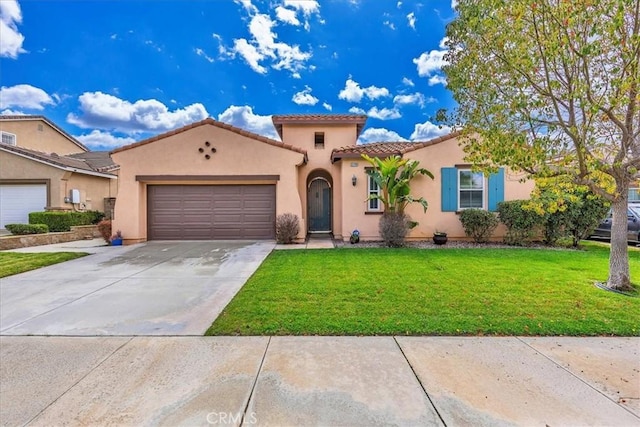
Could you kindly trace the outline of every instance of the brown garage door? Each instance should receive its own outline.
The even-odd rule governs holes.
[[[275,185],[149,185],[148,190],[148,240],[200,240],[223,239],[271,239],[275,237]]]

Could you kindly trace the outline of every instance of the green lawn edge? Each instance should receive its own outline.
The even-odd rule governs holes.
[[[0,252],[0,278],[2,278],[59,263],[75,259],[89,255],[88,253],[80,252],[31,253],[5,252]]]
[[[554,336],[640,336],[640,298],[621,295],[599,289],[594,283],[606,281],[608,268],[608,246],[595,242],[587,242],[582,250],[530,249],[524,248],[492,249],[346,249],[273,251],[208,329],[205,335],[371,335]],[[633,278],[640,276],[640,252],[630,247],[630,266]]]

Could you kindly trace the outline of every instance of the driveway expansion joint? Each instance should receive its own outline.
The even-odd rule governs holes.
[[[427,391],[412,365],[408,359],[401,346],[397,340],[397,336],[393,336],[393,339],[397,346],[404,359],[411,370],[414,377],[415,377],[423,392],[429,401],[441,422],[442,422],[442,425],[446,427],[447,425],[444,419],[440,413],[434,402]]]
[[[256,376],[251,387],[250,391],[249,396],[246,402],[239,425],[240,426],[244,425],[244,421],[249,407],[254,394],[255,389],[265,361],[269,346],[271,342],[272,336],[268,336],[268,340],[257,371]]]
[[[522,339],[522,337],[517,336],[513,338],[515,338],[529,348],[548,360],[556,366],[569,374],[591,389],[593,390],[629,413],[640,420],[640,417],[635,413],[625,406],[620,404],[620,401],[617,401],[606,394],[601,390],[595,387],[589,382],[564,366],[546,354],[537,349]]]

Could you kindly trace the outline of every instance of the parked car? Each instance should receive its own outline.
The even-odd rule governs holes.
[[[628,235],[628,241],[631,242],[640,243],[640,203],[630,203],[628,206],[628,221],[627,225]],[[611,239],[612,215],[612,211],[610,210],[607,217],[602,221],[592,233],[591,238],[606,239]]]

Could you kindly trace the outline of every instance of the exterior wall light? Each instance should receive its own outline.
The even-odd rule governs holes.
[[[355,186],[356,186],[357,182],[357,178],[355,174],[352,177],[351,182],[352,180],[352,185]]]

